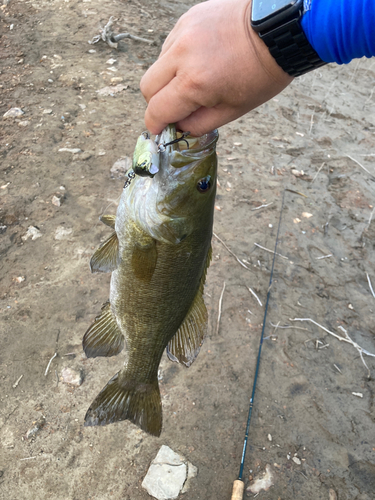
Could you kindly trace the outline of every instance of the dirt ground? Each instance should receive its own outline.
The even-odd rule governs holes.
[[[0,388],[0,497],[5,499],[140,500],[151,498],[140,485],[161,444],[168,445],[198,467],[198,475],[182,498],[189,500],[229,499],[233,481],[237,477],[273,255],[260,247],[274,249],[284,187],[303,193],[307,198],[286,191],[280,231],[278,254],[272,288],[244,477],[246,484],[269,464],[274,477],[272,488],[259,494],[258,499],[367,500],[375,498],[375,358],[364,355],[365,367],[357,349],[310,322],[290,321],[295,318],[311,319],[337,335],[345,337],[344,328],[354,343],[375,354],[375,302],[368,279],[375,285],[375,183],[375,60],[358,60],[343,68],[331,65],[296,80],[285,92],[249,115],[219,130],[219,182],[214,231],[249,269],[242,267],[217,238],[213,238],[213,260],[207,278],[206,301],[210,315],[209,335],[195,363],[188,370],[164,359],[160,365],[164,423],[161,438],[150,437],[127,421],[100,428],[83,427],[84,414],[100,389],[122,365],[123,357],[87,360],[80,345],[84,333],[108,297],[109,275],[91,275],[88,263],[93,251],[110,233],[97,219],[102,213],[114,213],[124,179],[111,177],[110,169],[118,158],[132,156],[137,137],[144,129],[143,116],[145,103],[139,90],[140,77],[159,53],[162,42],[177,19],[193,2],[84,0],[12,1],[0,8],[0,116],[13,106],[25,112],[20,118],[0,121],[1,162],[0,169]],[[153,45],[126,39],[115,50],[103,43],[87,44],[112,15],[116,18],[115,29],[153,40]],[[67,386],[59,377],[65,366],[82,372],[84,380],[80,387]],[[27,439],[27,431],[44,416],[46,425]],[[221,319],[217,333],[218,302],[225,281]],[[40,238],[24,238],[30,225],[40,230]],[[106,96],[96,92],[110,85],[122,85]],[[79,154],[58,150],[80,148]],[[59,207],[51,202],[54,196],[62,202]],[[257,294],[262,306],[250,292],[248,286]]]

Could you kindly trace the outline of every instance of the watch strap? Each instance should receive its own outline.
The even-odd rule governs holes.
[[[322,60],[309,42],[304,32],[298,19],[294,19],[268,32],[259,35],[268,47],[271,54],[282,69],[290,75],[294,77],[300,76],[327,63]]]

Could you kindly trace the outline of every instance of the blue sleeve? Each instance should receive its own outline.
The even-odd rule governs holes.
[[[305,12],[302,18],[302,27],[307,38],[322,60],[326,62],[335,62],[339,64],[349,63],[353,58],[370,57],[375,56],[375,0],[305,0],[304,4]]]

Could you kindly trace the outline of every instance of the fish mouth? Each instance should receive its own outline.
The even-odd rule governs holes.
[[[216,129],[199,137],[192,136],[188,133],[184,133],[177,131],[174,124],[170,124],[163,130],[161,134],[156,137],[155,141],[159,149],[159,153],[163,156],[168,156],[175,152],[188,158],[191,157],[194,159],[202,153],[206,154],[210,152],[215,146],[219,136],[218,132]]]

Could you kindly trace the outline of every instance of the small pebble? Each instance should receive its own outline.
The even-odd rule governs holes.
[[[53,83],[55,81],[52,79],[48,79],[48,80],[49,83]]]
[[[94,49],[89,49],[88,52],[89,53],[91,54],[96,53],[96,50]]]
[[[73,154],[77,154],[82,152],[82,150],[78,148],[61,148],[57,151],[62,152],[69,152]]]
[[[68,367],[63,369],[61,373],[62,381],[67,384],[76,386],[80,386],[82,384],[83,380],[82,372],[81,371],[77,371]]]
[[[39,229],[33,226],[29,226],[27,231],[26,234],[20,238],[24,241],[31,237],[32,240],[34,240],[41,237],[42,235],[42,234]]]
[[[16,118],[21,116],[25,113],[19,108],[12,108],[8,110],[3,116],[4,119],[12,118]]]
[[[53,110],[51,109],[44,109],[43,112],[43,114],[52,114]]]
[[[55,195],[53,196],[51,201],[54,206],[60,207],[62,202],[62,197],[59,197]]]
[[[38,431],[44,427],[46,421],[44,416],[43,416],[37,421],[33,422],[33,424],[31,428],[26,432],[26,438],[28,439],[36,435]]]
[[[298,457],[294,456],[292,459],[294,463],[297,463],[295,464],[301,465],[301,461]]]
[[[71,234],[72,236],[73,230],[72,228],[66,228],[62,226],[60,226],[56,229],[55,234],[55,239],[58,240],[68,239],[68,238]]]
[[[19,127],[27,127],[30,123],[30,121],[25,120],[23,121],[19,121],[18,124]]]

